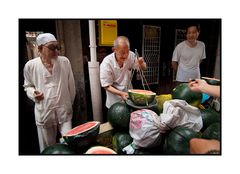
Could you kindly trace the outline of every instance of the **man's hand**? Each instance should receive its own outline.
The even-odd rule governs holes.
[[[138,64],[141,66],[144,62],[144,61],[143,57],[139,57],[138,60]]]
[[[137,63],[140,69],[145,70],[147,69],[146,63],[145,62],[143,58],[144,57],[140,57],[137,59]]]
[[[203,92],[203,91],[206,87],[208,85],[206,81],[205,80],[197,79],[194,81],[190,81],[188,85],[191,90],[195,92]]]
[[[121,99],[122,98],[125,102],[128,98],[128,93],[126,92],[120,92]]]
[[[39,101],[43,100],[44,98],[44,96],[42,92],[36,90],[35,92],[34,90],[34,98]]]

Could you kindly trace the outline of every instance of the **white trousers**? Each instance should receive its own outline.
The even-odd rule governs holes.
[[[57,127],[62,136],[68,132],[68,131],[72,129],[72,122],[70,121],[66,122],[65,122],[59,125],[53,125],[52,127],[44,128],[37,126],[38,136],[40,151],[41,153],[46,147],[56,144],[57,131]]]

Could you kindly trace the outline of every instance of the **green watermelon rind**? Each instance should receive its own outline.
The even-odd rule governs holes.
[[[203,122],[203,126],[201,130],[202,133],[207,127],[208,127],[212,124],[215,123],[219,123],[221,120],[220,113],[219,113],[214,110],[210,108],[208,109],[200,109],[201,115]]]
[[[187,128],[181,127],[176,127],[176,128],[172,130],[166,138],[165,140],[164,149],[164,153],[167,154],[172,154],[177,155],[184,154],[188,154],[190,153],[189,148],[189,140],[193,138],[199,138],[199,133]]]
[[[214,123],[210,125],[202,134],[202,138],[209,139],[214,139],[220,141],[221,137],[220,123]]]
[[[184,100],[189,104],[193,106],[198,107],[198,106],[201,102],[202,97],[202,93],[195,92],[191,91],[189,87],[188,88],[188,83],[184,83],[180,84],[173,89],[172,94],[172,98],[175,99],[179,99]]]
[[[76,148],[84,148],[88,146],[93,142],[95,141],[97,136],[99,133],[100,126],[100,122],[96,122],[96,124],[93,128],[89,129],[86,131],[76,135],[68,136],[63,136],[64,139],[69,146],[75,149]]]
[[[113,127],[116,130],[127,131],[129,130],[130,114],[131,113],[130,110],[129,106],[126,103],[118,102],[114,104],[109,108],[107,115],[107,118],[109,122]]]
[[[133,139],[130,135],[124,132],[117,132],[113,137],[112,141],[113,149],[116,153],[117,151],[117,154],[125,154],[122,150],[122,149],[132,143]]]
[[[152,92],[151,96],[150,94],[142,94],[135,92],[133,91],[135,90],[128,90],[128,94],[130,99],[135,105],[140,106],[146,106],[152,103],[156,96],[156,93]]]
[[[206,77],[202,77],[202,79],[206,81],[207,83],[211,85],[220,86],[221,85],[221,81],[217,79],[214,79]]]
[[[56,145],[49,146],[44,149],[41,153],[41,154],[46,155],[72,155],[76,153],[67,145],[65,144],[54,144]]]

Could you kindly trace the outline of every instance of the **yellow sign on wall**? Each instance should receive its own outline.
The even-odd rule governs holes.
[[[99,20],[99,45],[102,46],[113,46],[114,39],[117,37],[117,20]]]

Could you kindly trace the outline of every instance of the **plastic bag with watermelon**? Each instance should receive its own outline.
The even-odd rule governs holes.
[[[178,126],[179,126],[191,129],[195,131],[195,132],[199,132],[201,129],[203,125],[201,114],[200,110],[197,108],[190,105],[185,101],[184,100],[174,99],[175,100],[170,100],[165,102],[163,108],[163,112],[160,116],[160,117],[162,124],[167,125],[167,130],[172,129],[173,129]]]
[[[131,115],[129,127],[129,132],[133,140],[132,144],[131,144],[124,148],[122,149],[128,154],[133,154],[135,150],[135,149],[144,148],[149,148],[154,147],[160,144],[161,142],[161,137],[162,139],[161,133],[162,133],[166,132],[161,132],[161,127],[166,127],[161,123],[160,118],[156,113],[150,110],[146,109],[142,109],[131,113]]]
[[[186,101],[176,99],[174,100],[169,100],[164,103],[163,112],[160,117],[154,112],[150,110],[146,109],[138,110],[131,113],[129,128],[129,132],[134,141],[129,145],[122,149],[128,154],[134,154],[135,149],[144,148],[151,148],[161,144],[162,134],[169,130],[179,126],[191,129],[197,132],[202,128],[202,121],[201,114],[198,108],[189,105]]]

